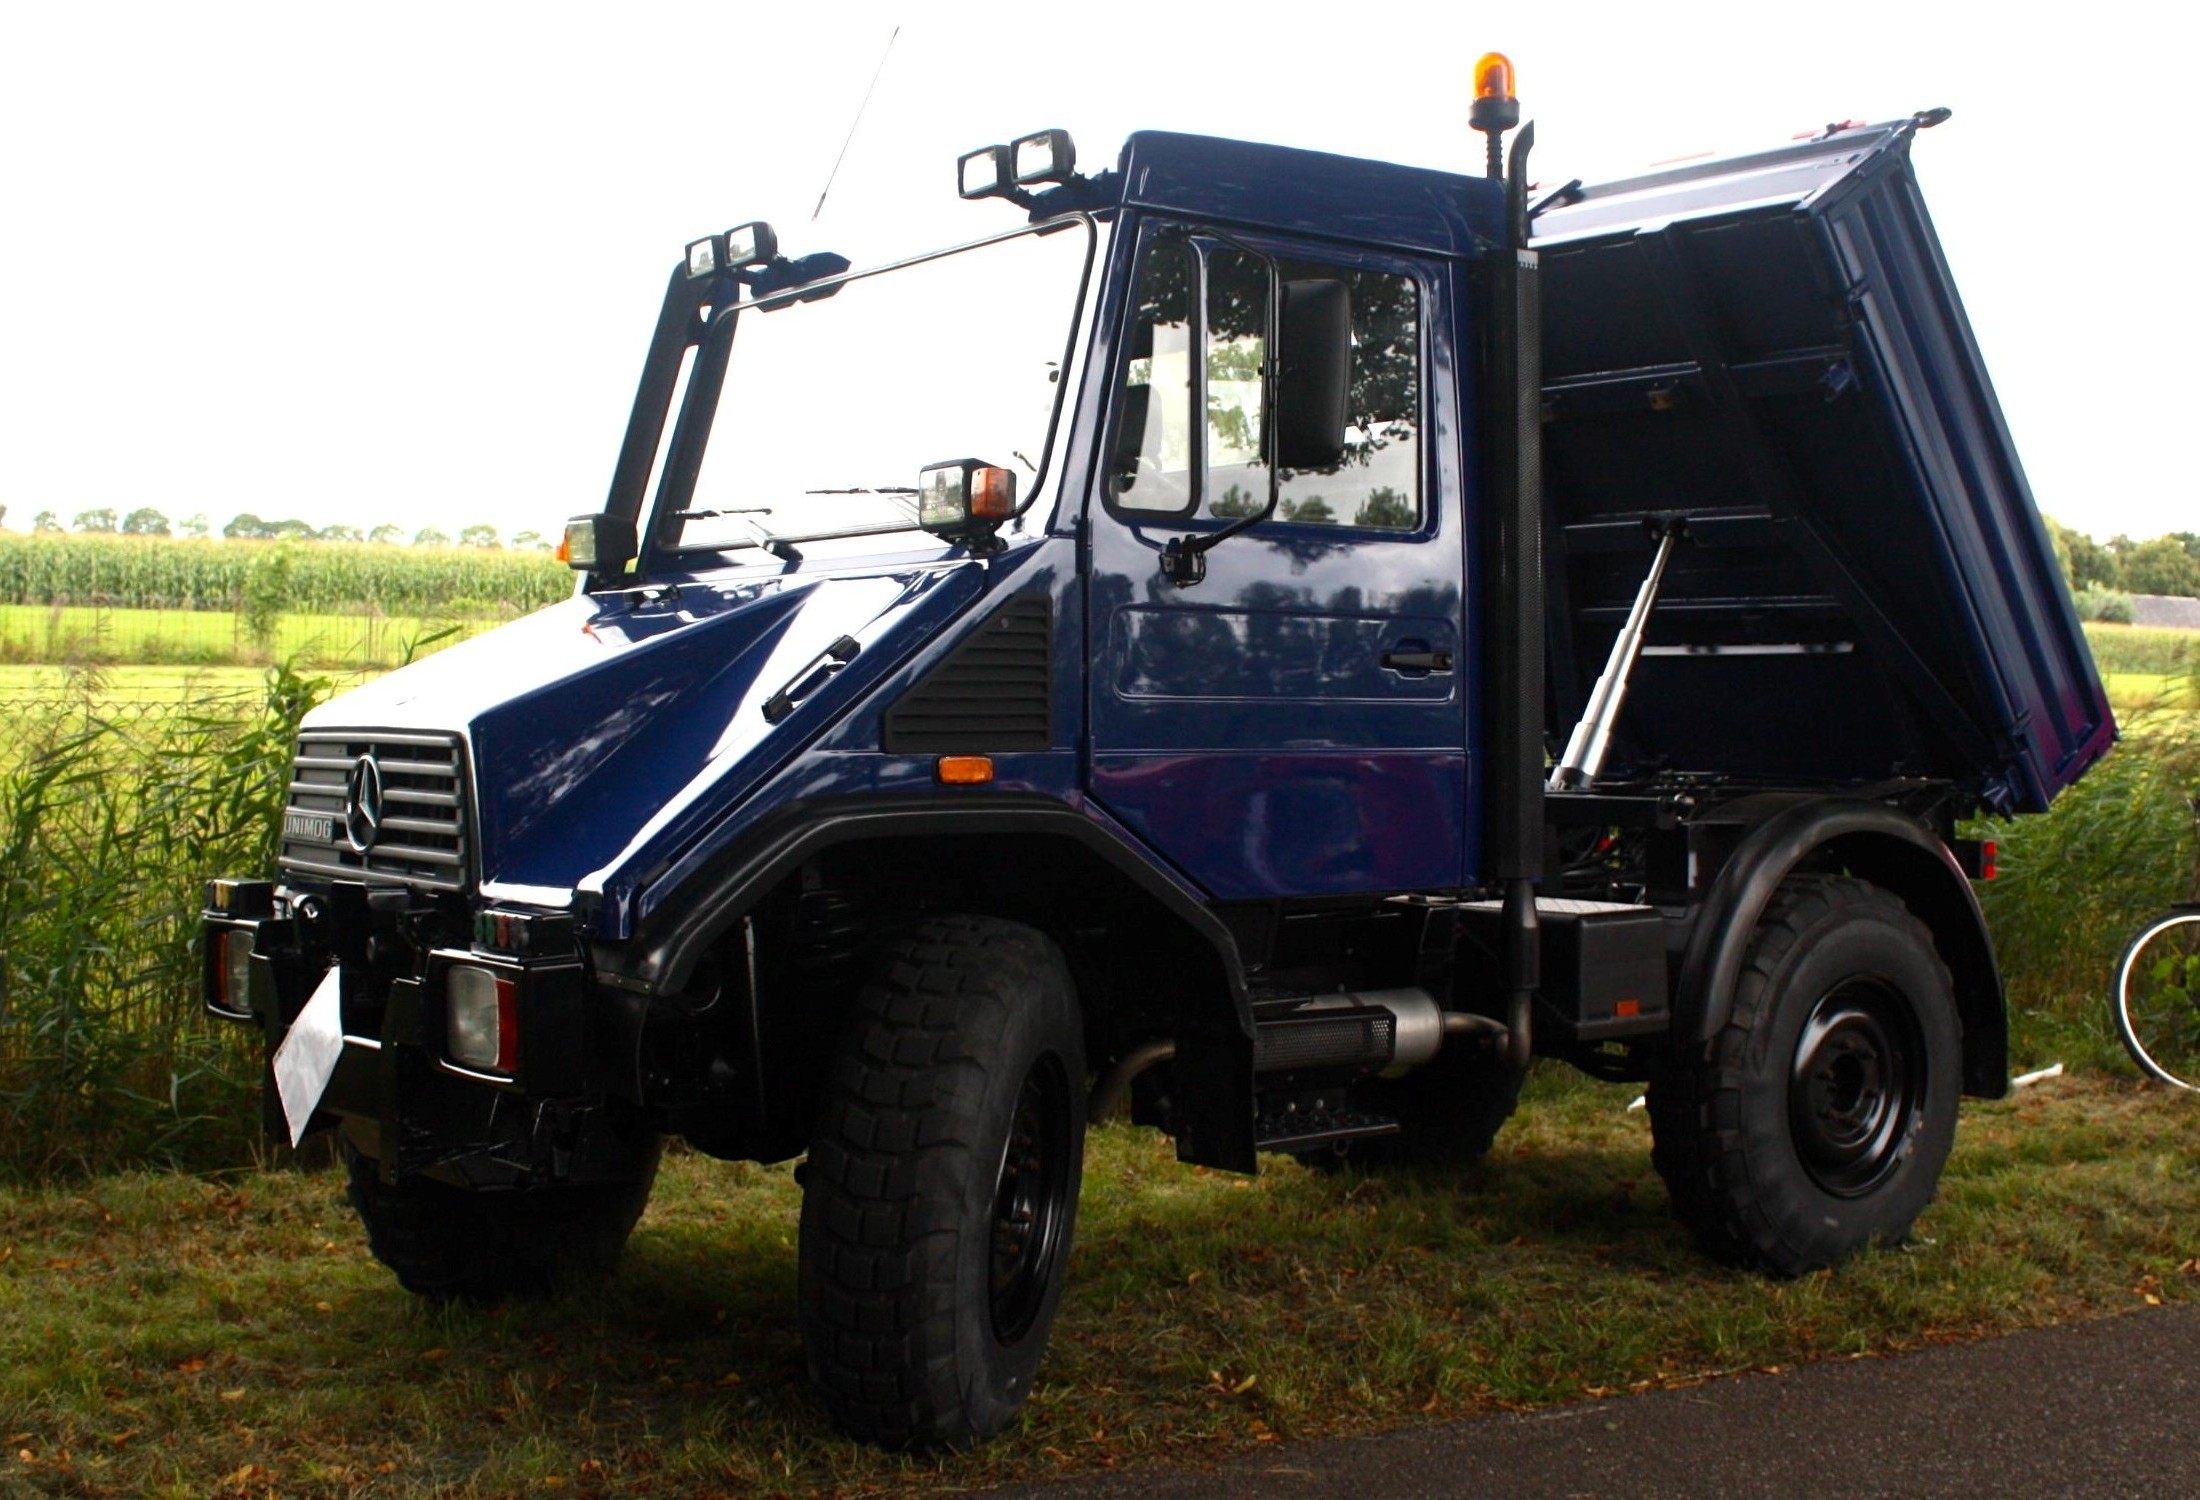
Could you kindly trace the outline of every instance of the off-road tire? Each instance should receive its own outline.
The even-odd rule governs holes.
[[[389,1185],[381,1181],[376,1161],[347,1148],[348,1199],[365,1227],[370,1250],[411,1293],[433,1300],[486,1302],[547,1295],[569,1282],[612,1272],[647,1202],[659,1161],[660,1145],[652,1136],[641,1152],[645,1167],[632,1181],[608,1184],[469,1190],[417,1175]]]
[[[996,919],[953,917],[931,920],[888,943],[853,1008],[824,1085],[807,1165],[800,1231],[799,1299],[810,1370],[830,1417],[851,1436],[898,1450],[962,1449],[995,1434],[1013,1418],[1030,1389],[1060,1297],[1081,1177],[1085,1076],[1081,1021],[1068,970],[1056,945],[1037,931]],[[1016,1224],[1027,1183],[1035,1185],[1022,1241]]]
[[[1860,880],[1809,875],[1786,882],[1752,937],[1728,1020],[1706,1047],[1678,1046],[1647,1093],[1656,1167],[1669,1189],[1675,1213],[1713,1256],[1785,1276],[1836,1263],[1869,1245],[1900,1243],[1933,1195],[1953,1138],[1960,1090],[1960,1036],[1951,979],[1929,932],[1896,896]]]
[[[1318,1170],[1381,1173],[1422,1170],[1450,1171],[1473,1165],[1488,1154],[1501,1127],[1515,1112],[1525,1076],[1500,1061],[1494,1050],[1473,1037],[1450,1037],[1436,1059],[1400,1079],[1372,1079],[1354,1088],[1354,1107],[1398,1119],[1401,1129],[1396,1135],[1373,1137],[1303,1153],[1299,1159]]]

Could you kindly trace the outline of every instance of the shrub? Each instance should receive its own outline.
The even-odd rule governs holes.
[[[103,1170],[135,1162],[208,1167],[248,1160],[257,1146],[258,1038],[234,1027],[217,1030],[199,1014],[198,906],[205,876],[272,869],[296,724],[327,686],[283,667],[269,671],[261,698],[119,712],[101,702],[96,675],[78,674],[74,698],[18,718],[0,777],[0,1175],[23,1177]]]
[[[2134,618],[2132,604],[2128,595],[2103,589],[2090,587],[2077,591],[2072,597],[2080,621],[2130,624]]]
[[[1973,831],[1999,843],[2000,877],[1978,888],[2015,1011],[2036,1013],[2051,1023],[2078,1026],[2113,1050],[2106,1027],[2109,977],[2115,957],[2138,922],[2190,889],[2194,854],[2190,796],[2200,791],[2200,716],[2157,714],[2143,719],[2080,783],[2062,794],[2045,816],[1983,821]]]

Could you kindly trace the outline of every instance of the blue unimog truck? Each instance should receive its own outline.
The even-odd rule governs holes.
[[[419,1294],[494,1297],[612,1262],[645,1204],[664,1137],[725,1160],[802,1160],[799,1306],[820,1399],[847,1432],[898,1447],[964,1446],[1010,1421],[1037,1370],[1068,1264],[1087,1122],[1118,1111],[1171,1133],[1183,1161],[1251,1172],[1265,1151],[1360,1171],[1465,1164],[1488,1149],[1536,1055],[1648,1087],[1656,1160],[1679,1216],[1714,1254],[1787,1275],[1902,1236],[1935,1190],[1962,1096],[2006,1091],[2005,1002],[1972,887],[1992,852],[1955,836],[1965,816],[2040,811],[2108,747],[2116,730],[1916,185],[1909,152],[1942,111],[1599,187],[1527,188],[1527,139],[1494,61],[1476,107],[1491,165],[1481,178],[1218,139],[1139,133],[1110,169],[1082,176],[1060,131],[970,154],[959,174],[987,237],[876,269],[781,250],[761,223],[696,241],[670,279],[605,507],[568,527],[572,599],[332,700],[301,731],[275,878],[213,881],[205,916],[208,1008],[266,1031],[272,1131],[337,1130],[372,1250]]]

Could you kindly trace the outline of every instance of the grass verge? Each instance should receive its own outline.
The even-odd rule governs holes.
[[[1042,1378],[1022,1425],[981,1453],[937,1461],[890,1457],[838,1440],[810,1404],[792,1312],[797,1191],[787,1171],[672,1158],[619,1278],[550,1303],[474,1311],[420,1305],[366,1257],[333,1175],[261,1171],[219,1183],[169,1175],[122,1175],[77,1188],[0,1192],[0,1472],[33,1488],[84,1495],[644,1493],[927,1493],[1146,1462],[1199,1462],[1260,1443],[1696,1382],[1721,1373],[1880,1352],[2187,1298],[2200,1289],[2200,1101],[2101,1076],[2056,1079],[1999,1104],[1968,1106],[1942,1191],[1910,1250],[1873,1253],[1836,1272],[1780,1284],[1704,1261],[1670,1219],[1628,1091],[1541,1073],[1488,1165],[1452,1181],[1337,1179],[1284,1163],[1254,1180],[1181,1168],[1153,1133],[1115,1127],[1094,1136],[1071,1286]]]

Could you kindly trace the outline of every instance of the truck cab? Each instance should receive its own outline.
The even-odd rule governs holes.
[[[1479,178],[1234,141],[1145,132],[1089,175],[1059,130],[971,153],[959,170],[979,238],[879,268],[782,251],[761,223],[694,241],[671,275],[605,505],[568,527],[572,598],[318,707],[302,730],[276,874],[209,884],[207,1008],[266,1032],[270,1131],[338,1130],[371,1246],[426,1296],[501,1296],[616,1260],[669,1136],[725,1160],[802,1160],[801,1310],[821,1399],[847,1431],[898,1447],[965,1446],[1009,1421],[1038,1368],[1072,1242],[1084,1130],[1115,1113],[1171,1132],[1183,1160],[1246,1172],[1279,1153],[1331,1170],[1445,1169],[1485,1152],[1536,1056],[1648,1085],[1660,1167],[1681,1217],[1713,1254],[1786,1275],[1901,1237],[1933,1192],[1959,1097],[2006,1088],[2006,1019],[1972,889],[1991,853],[1955,835],[1971,813],[2040,811],[2111,742],[2115,730],[1909,167],[1922,116],[1612,185],[1528,191],[1525,141]]]

